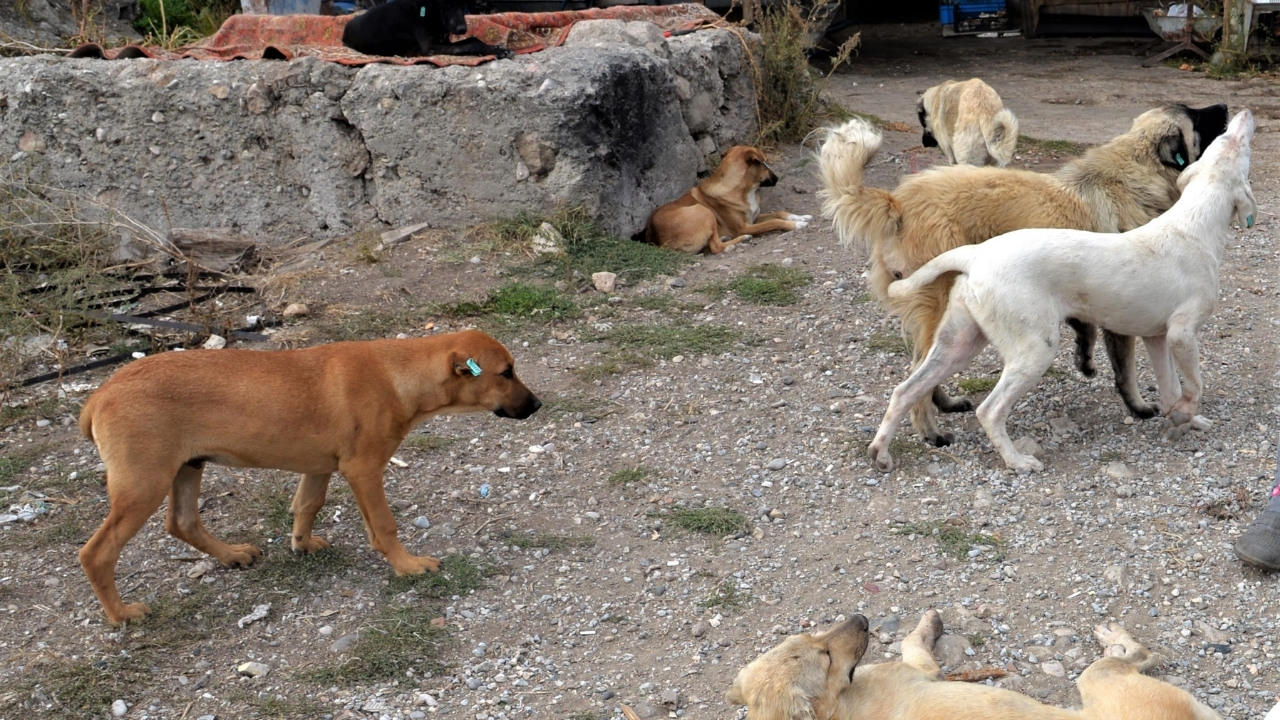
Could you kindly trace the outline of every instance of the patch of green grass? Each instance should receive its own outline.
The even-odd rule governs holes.
[[[425,597],[436,599],[465,595],[484,586],[484,581],[499,572],[498,566],[484,559],[477,559],[455,554],[442,557],[439,572],[430,572],[414,576],[395,576],[390,579],[387,589],[390,594],[399,594],[412,590]]]
[[[543,402],[543,406],[540,412],[544,414],[552,414],[562,416],[571,415],[596,416],[603,412],[601,405],[596,399],[578,395],[546,395],[541,397]]]
[[[966,635],[966,637],[972,647],[977,648],[984,646],[987,640],[986,636],[976,633]]]
[[[1083,154],[1088,149],[1087,145],[1064,140],[1043,139],[1020,135],[1017,142],[1016,151],[1020,153],[1033,153],[1060,156],[1077,156]]]
[[[46,451],[46,446],[43,445],[8,453],[0,457],[0,485],[6,486],[15,484],[15,478],[28,470]]]
[[[446,628],[431,626],[431,620],[439,615],[438,609],[432,605],[416,604],[392,607],[360,628],[357,640],[349,652],[347,660],[342,665],[317,668],[299,673],[299,679],[326,685],[339,682],[355,684],[404,679],[407,673],[421,674],[438,672],[445,667],[441,657],[451,638]]]
[[[678,508],[671,509],[668,516],[672,523],[681,528],[689,531],[721,537],[745,530],[749,527],[748,519],[741,513],[733,509],[716,507],[692,508]]]
[[[872,302],[876,299],[873,294],[869,292],[864,292],[851,298],[851,302],[860,304],[865,303]]]
[[[883,352],[889,354],[905,354],[908,350],[906,341],[899,335],[891,333],[875,333],[868,338],[866,342],[867,349],[873,352]]]
[[[294,593],[298,593],[322,585],[327,586],[332,584],[333,579],[357,567],[356,553],[351,547],[335,546],[305,554],[294,554],[287,541],[289,536],[286,530],[285,542],[276,544],[269,556],[259,560],[253,567],[246,570],[245,580],[254,585]]]
[[[750,268],[743,274],[739,275],[724,283],[707,287],[703,290],[713,296],[722,295],[726,292],[732,292],[742,301],[750,304],[778,306],[794,304],[800,300],[800,295],[796,292],[797,288],[804,287],[812,282],[812,277],[798,269],[774,264],[766,264]]]
[[[966,394],[974,394],[988,392],[994,388],[997,382],[996,378],[962,378],[957,383],[959,388]]]
[[[1108,463],[1122,461],[1124,458],[1124,454],[1118,451],[1112,450],[1104,450],[1099,455],[1099,462]]]
[[[605,713],[589,710],[579,710],[571,713],[565,717],[565,720],[610,720],[610,716]]]
[[[627,368],[615,360],[611,360],[603,362],[580,366],[574,369],[574,374],[584,380],[593,381],[601,379],[605,377],[622,373]]]
[[[696,260],[695,256],[611,235],[582,208],[559,210],[546,220],[564,237],[564,254],[541,255],[533,264],[534,269],[572,281],[581,286],[589,286],[591,274],[606,270],[617,274],[621,281],[629,283],[659,275],[676,274],[682,267]]]
[[[609,485],[616,486],[624,486],[642,481],[649,473],[648,469],[643,467],[636,467],[617,470],[610,475],[607,481]]]
[[[678,355],[694,355],[719,354],[743,339],[742,333],[736,329],[711,325],[693,326],[646,324],[614,325],[611,329],[585,339],[589,341],[605,341],[611,343],[615,350],[637,353],[647,357],[669,360]]]
[[[751,599],[751,594],[740,590],[732,579],[726,579],[719,584],[702,600],[697,604],[703,608],[724,611],[738,611]]]
[[[432,452],[449,446],[456,442],[458,438],[446,437],[432,434],[422,433],[416,433],[406,438],[401,447],[425,453]]]
[[[29,682],[26,688],[0,704],[0,709],[12,712],[14,717],[31,713],[21,711],[20,702],[38,688],[49,698],[53,707],[48,711],[52,717],[94,720],[110,715],[110,707],[115,698],[131,697],[131,691],[149,684],[152,661],[148,650],[137,650],[101,658],[57,663],[47,666],[37,666],[27,671]]]
[[[970,561],[997,562],[1003,560],[1005,553],[1005,542],[996,536],[968,531],[964,528],[950,523],[944,520],[937,520],[904,524],[891,530],[896,535],[913,535],[934,539],[942,553],[958,560]],[[990,548],[975,558],[970,558],[968,552],[976,546],[984,546]]]
[[[573,548],[589,548],[594,546],[597,538],[585,536],[578,536],[550,533],[535,533],[527,532],[500,532],[497,537],[504,543],[523,549],[542,548],[554,550]]]
[[[294,720],[298,718],[319,718],[327,712],[328,706],[313,697],[305,696],[286,696],[270,695],[264,698],[256,692],[245,692],[239,698],[235,698],[236,693],[229,693],[233,698],[255,708],[257,712],[255,717],[267,720]]]
[[[581,312],[572,299],[553,287],[517,282],[511,282],[493,289],[482,303],[466,302],[439,306],[438,310],[448,315],[460,317],[493,316],[509,321],[535,321],[548,322],[575,317]]]

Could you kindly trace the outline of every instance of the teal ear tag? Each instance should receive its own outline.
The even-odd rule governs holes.
[[[1254,224],[1254,215],[1250,214],[1246,216],[1246,228],[1252,228]]]
[[[479,376],[482,371],[481,367],[473,360],[475,359],[467,358],[466,364],[473,376]]]
[[[426,9],[425,6],[424,7],[420,7],[420,18],[425,18]]]
[[[1187,164],[1185,160],[1180,153],[1175,153],[1175,161],[1179,167],[1183,167]]]

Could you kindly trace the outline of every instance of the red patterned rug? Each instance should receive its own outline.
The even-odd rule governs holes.
[[[174,50],[134,45],[107,50],[96,44],[87,44],[76,49],[70,56],[109,59],[139,58],[217,60],[250,59],[289,59],[311,57],[348,65],[361,65],[371,63],[458,65],[474,66],[492,60],[494,56],[457,56],[393,57],[364,55],[341,44],[343,27],[352,16],[236,14],[229,18],[215,34],[193,45]],[[666,33],[687,31],[718,23],[721,17],[698,3],[659,6],[637,5],[581,10],[535,13],[509,13],[467,16],[468,34],[488,44],[504,46],[519,54],[534,52],[564,43],[572,24],[582,20],[609,19],[652,22]]]

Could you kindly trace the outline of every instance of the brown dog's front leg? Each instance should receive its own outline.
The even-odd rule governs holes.
[[[291,544],[292,552],[305,554],[330,547],[330,543],[323,538],[313,535],[314,519],[325,502],[331,474],[307,474],[302,477],[291,505],[291,511],[294,517]]]
[[[411,555],[397,539],[397,526],[386,499],[383,481],[383,464],[370,467],[361,463],[340,468],[350,485],[363,518],[372,546],[386,558],[398,575],[409,575],[420,574],[426,571],[438,571],[440,562],[436,557]]]

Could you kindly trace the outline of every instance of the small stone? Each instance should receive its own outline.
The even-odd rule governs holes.
[[[534,236],[531,243],[533,251],[537,254],[564,254],[565,240],[562,234],[550,223],[544,222]]]
[[[472,677],[467,680],[466,684],[469,690],[476,690],[482,687],[482,682],[478,678]]]
[[[669,710],[675,710],[678,708],[679,700],[679,691],[675,689],[665,689],[661,695],[661,704]]]
[[[210,86],[209,91],[211,95],[220,100],[225,100],[229,95],[229,90],[227,86],[217,84]]]
[[[781,380],[784,386],[789,386],[794,384],[794,378],[789,375],[784,375]]]
[[[330,625],[324,625],[318,629],[319,634],[326,637],[330,636],[334,632],[334,628]]]
[[[775,458],[765,465],[765,470],[776,471],[781,470],[787,466],[788,462],[786,459],[780,458]]]
[[[31,131],[25,131],[18,141],[18,149],[23,152],[32,153],[43,153],[47,148],[46,142],[43,137]]]
[[[1039,443],[1032,438],[1023,436],[1014,441],[1014,449],[1021,454],[1030,455],[1038,459],[1043,459],[1043,450]]]
[[[1057,660],[1042,662],[1040,666],[1042,671],[1051,676],[1059,678],[1064,678],[1066,674],[1065,669],[1062,663]]]
[[[592,273],[592,280],[595,288],[601,292],[610,293],[615,292],[617,276],[615,273],[604,271]]]
[[[36,427],[41,428],[48,427],[51,423],[51,421],[47,419],[41,419],[36,422]]]
[[[947,634],[940,637],[935,644],[935,655],[943,665],[953,669],[959,667],[964,661],[971,646],[967,638],[957,635]]]
[[[691,632],[692,636],[696,638],[704,636],[708,630],[708,626],[706,622],[699,621],[693,625]]]
[[[128,711],[128,704],[122,699],[116,699],[111,705],[111,712],[114,717],[123,717]]]
[[[243,663],[237,667],[238,674],[249,677],[255,678],[265,676],[269,671],[269,667],[263,663],[250,661]]]
[[[1136,472],[1130,468],[1123,462],[1111,462],[1106,466],[1105,471],[1108,476],[1115,479],[1129,479],[1136,476]]]
[[[203,349],[213,349],[213,350],[225,348],[226,344],[226,339],[223,337],[212,333],[202,345]]]
[[[686,281],[681,277],[676,277],[671,279],[668,283],[669,287],[676,288],[681,288],[686,286]]]
[[[355,645],[359,638],[358,633],[352,633],[340,637],[333,643],[332,648],[333,652],[341,654],[347,652]]]
[[[306,304],[294,302],[296,303],[291,303],[282,311],[282,316],[286,318],[299,317],[305,316],[309,314],[309,309]]]
[[[414,526],[420,529],[428,529],[432,526],[429,520],[426,516],[417,516],[413,522]]]
[[[165,122],[165,115],[161,112],[157,111],[151,116],[151,120],[153,123],[160,124]]]

